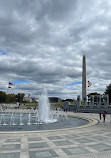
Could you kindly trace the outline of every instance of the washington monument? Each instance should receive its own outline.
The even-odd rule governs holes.
[[[82,69],[82,99],[83,101],[87,99],[86,85],[86,58],[84,54],[83,58]]]

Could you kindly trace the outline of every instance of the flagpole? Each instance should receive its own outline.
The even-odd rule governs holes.
[[[89,104],[89,82],[88,80],[87,90],[88,102],[88,106]]]
[[[89,80],[88,83],[88,106],[89,104],[89,86],[90,88],[92,84]]]
[[[87,89],[88,89],[87,91],[88,99],[88,105],[89,105],[89,85]]]

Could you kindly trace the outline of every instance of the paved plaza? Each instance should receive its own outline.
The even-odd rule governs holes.
[[[81,127],[77,127],[66,129],[59,130],[45,131],[23,132],[25,131],[19,132],[0,132],[0,158],[111,158],[111,119],[110,115],[107,115],[106,121],[107,122],[103,123],[103,120],[99,121],[99,115],[97,114],[83,113],[68,113],[68,115],[71,115],[90,119],[90,123]]]

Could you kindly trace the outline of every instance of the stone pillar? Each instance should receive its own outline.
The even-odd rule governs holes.
[[[78,95],[77,98],[77,107],[78,109],[81,105],[80,99],[80,95]]]
[[[105,106],[109,106],[109,96],[110,95],[106,94],[104,96],[104,104]]]
[[[94,95],[90,95],[90,105],[92,109],[94,105]]]
[[[84,96],[83,101],[84,108],[86,108],[87,104],[87,97],[85,98]]]
[[[101,105],[101,95],[97,95],[96,98],[97,96],[97,106],[100,107]]]
[[[65,111],[69,110],[69,108],[70,102],[66,101],[65,100],[63,107],[63,108]]]
[[[82,71],[82,100],[84,103],[84,99],[86,104],[87,100],[87,96],[86,83],[86,58],[84,54],[83,58]],[[85,99],[86,99],[86,100],[85,101]]]

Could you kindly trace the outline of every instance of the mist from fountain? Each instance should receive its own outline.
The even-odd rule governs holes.
[[[28,116],[28,123],[26,124],[31,125],[31,113],[29,113]]]
[[[22,119],[22,115],[24,114],[20,114],[20,126],[24,125]]]
[[[39,99],[38,115],[38,120],[39,122],[50,123],[57,122],[57,119],[55,119],[49,114],[51,114],[50,105],[48,97],[46,88],[44,87],[46,86],[44,86],[42,94]]]
[[[6,126],[7,125],[6,122],[5,113],[3,116],[3,125]]]
[[[16,125],[14,118],[14,114],[12,114],[11,117],[11,125]]]

